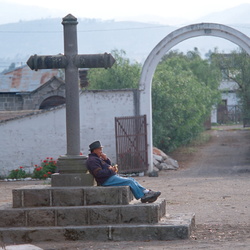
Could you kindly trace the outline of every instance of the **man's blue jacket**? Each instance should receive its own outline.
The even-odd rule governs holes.
[[[94,153],[90,153],[87,160],[87,167],[89,171],[94,177],[96,181],[98,186],[102,185],[108,178],[116,174],[115,172],[108,168],[111,165],[111,161],[109,159],[105,160],[102,159],[97,156],[98,155]]]

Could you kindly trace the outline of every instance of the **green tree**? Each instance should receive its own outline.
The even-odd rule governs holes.
[[[220,96],[218,90],[218,86],[220,79],[220,71],[213,65],[208,62],[208,60],[203,60],[196,49],[185,54],[174,51],[166,55],[158,66],[153,79],[152,90],[153,122],[153,137],[154,145],[160,148],[166,152],[168,152],[183,144],[187,143],[197,136],[203,129],[203,123],[209,116],[213,107],[218,101]]]
[[[212,60],[215,62],[222,71],[224,76],[227,80],[235,82],[238,85],[237,94],[240,99],[240,103],[242,106],[243,117],[249,121],[250,121],[250,57],[244,50],[240,49],[232,51],[230,54],[223,54],[216,51],[211,55]]]
[[[90,69],[88,75],[90,85],[87,89],[118,89],[133,88],[137,88],[139,82],[141,66],[139,63],[135,62],[136,63],[131,63],[129,59],[125,57],[126,55],[125,51],[121,50],[113,50],[111,53],[116,61],[112,68],[106,69],[107,70],[101,69]]]
[[[220,72],[209,60],[203,60],[199,54],[198,50],[196,49],[185,54],[177,52],[171,52],[166,55],[158,66],[155,73],[152,86],[153,125],[153,141],[154,145],[167,152],[172,150],[182,144],[191,141],[203,128],[203,123],[210,114],[213,106],[218,101],[219,97],[218,87]],[[91,69],[88,74],[90,85],[89,89],[109,89],[138,88],[138,85],[140,77],[141,65],[137,63],[131,63],[125,56],[125,52],[114,50],[112,53],[116,60],[116,64],[110,69],[105,70],[101,69]]]

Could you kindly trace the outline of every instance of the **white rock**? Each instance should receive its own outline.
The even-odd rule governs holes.
[[[162,162],[157,162],[159,163],[155,165],[154,163],[154,167],[155,167],[160,170],[162,170],[162,165],[161,167]]]
[[[158,160],[156,161],[162,162],[163,161],[163,157],[160,155],[158,155],[154,154],[153,157],[153,159]]]
[[[159,172],[159,169],[157,167],[153,167],[153,171],[158,172]]]
[[[139,172],[139,177],[143,177],[144,176],[144,172]]]
[[[169,157],[169,158],[163,161],[169,165],[171,165],[175,167],[175,168],[179,168],[179,165],[177,161]]]
[[[164,162],[162,163],[161,164],[162,170],[176,170],[176,167],[175,167]]]
[[[153,147],[153,154],[162,156],[164,159],[167,159],[169,156],[164,153],[164,152],[159,149],[155,147]]]
[[[159,160],[158,162],[153,156],[153,164],[155,165],[159,164]]]

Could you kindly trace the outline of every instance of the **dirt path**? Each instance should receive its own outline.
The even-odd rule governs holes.
[[[153,249],[202,249],[206,248],[211,249],[250,249],[250,142],[250,129],[232,130],[228,126],[226,130],[212,131],[212,138],[210,142],[203,146],[198,148],[196,152],[191,154],[174,153],[175,158],[179,161],[181,168],[176,171],[161,171],[158,178],[141,177],[135,178],[146,187],[162,191],[162,195],[167,201],[167,213],[174,213],[193,212],[196,216],[196,228],[189,240],[164,242],[159,241],[141,242],[64,242],[55,244],[53,243],[40,243],[35,245],[45,249]],[[14,186],[19,185],[27,185],[27,183],[6,183],[0,182],[0,202],[11,202],[11,191]]]

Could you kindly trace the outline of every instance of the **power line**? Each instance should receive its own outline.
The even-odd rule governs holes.
[[[171,26],[165,25],[161,25],[159,26],[142,27],[128,28],[118,28],[102,29],[84,30],[78,30],[79,33],[96,32],[100,32],[117,31],[136,30],[149,29],[166,28]],[[0,29],[0,33],[34,33],[61,33],[64,31],[10,31],[12,30],[1,31]]]
[[[177,27],[175,27],[167,25],[159,25],[157,26],[148,26],[138,27],[130,28],[132,27],[119,28],[101,29],[96,29],[82,30],[78,30],[79,33],[97,32],[101,32],[118,31],[125,31],[136,30],[151,29],[166,28],[170,28],[177,29]],[[27,31],[7,30],[0,30],[0,33],[33,33],[42,33],[40,34],[47,33],[61,33],[64,31],[45,31]],[[250,29],[250,26],[237,25],[236,23],[236,25],[232,25],[231,27],[240,28]]]

